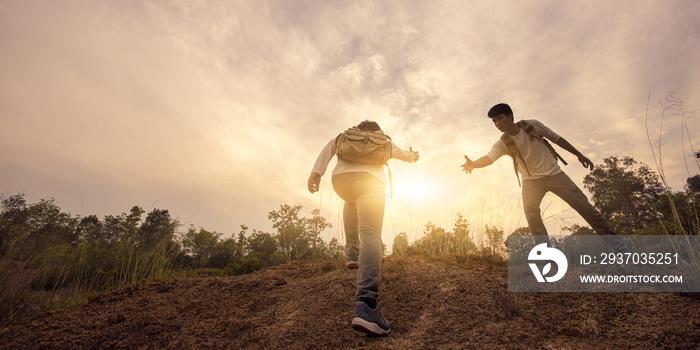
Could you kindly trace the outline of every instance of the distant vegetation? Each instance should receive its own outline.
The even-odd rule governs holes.
[[[191,275],[236,275],[249,273],[264,267],[299,259],[317,259],[338,258],[343,252],[335,238],[326,244],[318,235],[331,225],[314,210],[311,218],[299,217],[300,206],[281,205],[279,210],[272,210],[268,216],[277,232],[273,234],[241,227],[237,237],[222,238],[222,234],[191,226],[184,232],[178,232],[180,223],[172,218],[168,210],[154,209],[147,215],[141,207],[135,206],[127,213],[106,216],[101,220],[95,215],[81,217],[62,212],[53,199],[42,199],[38,203],[28,204],[22,193],[3,198],[0,219],[0,323],[32,313],[37,305],[41,308],[51,308],[75,305],[86,301],[90,294],[117,289],[146,278],[168,278]]]
[[[91,294],[117,289],[146,278],[160,279],[198,275],[236,275],[249,273],[261,268],[300,259],[344,259],[343,245],[335,238],[326,243],[319,234],[332,225],[314,209],[311,218],[300,217],[301,206],[283,205],[267,214],[276,232],[251,231],[244,225],[234,237],[222,238],[223,234],[191,226],[182,233],[180,223],[172,218],[168,210],[154,209],[148,213],[136,205],[127,213],[106,216],[101,219],[94,215],[83,217],[62,212],[53,199],[43,199],[36,203],[27,203],[23,194],[1,196],[0,238],[0,324],[48,309],[77,305],[86,301]],[[684,191],[674,192],[659,183],[655,174],[646,166],[629,157],[609,157],[584,179],[584,186],[592,195],[592,201],[620,234],[698,234],[700,227],[697,207],[700,199],[700,174],[688,178]],[[503,259],[505,235],[501,227],[485,227],[485,237],[478,246],[470,233],[469,223],[458,213],[452,230],[448,231],[430,222],[426,224],[422,237],[410,244],[404,232],[394,237],[392,254],[403,255],[412,249],[436,256],[450,254],[478,254]],[[590,228],[575,225],[566,229],[573,234],[591,234]],[[511,234],[529,234],[528,228],[520,228]]]

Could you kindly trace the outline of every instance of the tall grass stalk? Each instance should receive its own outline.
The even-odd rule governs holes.
[[[682,150],[682,156],[689,179],[691,176],[686,158],[685,143],[684,137],[687,133],[689,145],[693,153],[698,152],[693,148],[687,124],[687,120],[692,113],[688,111],[681,99],[675,96],[675,91],[668,92],[660,103],[661,111],[657,147],[653,145],[649,130],[649,104],[651,96],[651,89],[648,96],[645,114],[645,123],[648,141],[653,155],[656,168],[663,185],[664,191],[672,211],[674,220],[684,237],[681,246],[675,247],[676,251],[685,251],[688,255],[688,259],[683,261],[683,263],[693,276],[687,276],[696,281],[700,278],[700,272],[697,268],[700,263],[700,253],[695,245],[691,241],[689,235],[696,235],[700,234],[700,224],[698,212],[695,199],[696,195],[691,187],[688,199],[688,204],[692,211],[690,214],[695,217],[695,227],[690,227],[691,233],[685,230],[664,171],[661,153],[663,144],[662,140],[663,122],[667,111],[676,111],[681,120]],[[668,234],[663,221],[659,219],[662,228]],[[697,158],[695,161],[700,170]]]
[[[649,119],[649,105],[651,97],[651,89],[648,95],[645,113],[645,125],[647,137],[654,161],[655,167],[662,183],[664,192],[669,202],[673,216],[679,228],[684,235],[691,234],[698,234],[699,227],[694,228],[695,232],[688,233],[684,228],[669,185],[664,171],[662,153],[662,137],[664,120],[668,110],[676,110],[680,111],[681,125],[681,134],[684,135],[683,131],[687,131],[687,125],[686,120],[688,116],[686,108],[680,99],[675,96],[675,91],[668,92],[660,103],[661,107],[661,111],[658,137],[656,141],[657,144],[655,148],[650,134]],[[690,200],[689,206],[693,208],[693,214],[698,218],[698,212],[693,200]],[[686,165],[686,169],[691,177],[684,154],[682,156]],[[664,224],[661,223],[662,228],[668,234]],[[684,153],[685,153],[685,148],[684,141],[682,147]]]

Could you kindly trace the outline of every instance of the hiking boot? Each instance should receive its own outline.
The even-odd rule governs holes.
[[[356,261],[348,261],[346,264],[346,268],[349,269],[358,269],[359,267],[359,263]]]
[[[383,316],[378,305],[373,310],[364,302],[358,300],[355,304],[355,308],[354,317],[351,323],[351,327],[357,331],[364,332],[373,335],[377,335],[384,336],[388,334],[391,326],[389,321],[383,317]]]

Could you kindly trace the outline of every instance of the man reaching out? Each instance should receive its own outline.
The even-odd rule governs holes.
[[[593,170],[593,163],[566,140],[537,120],[532,119],[515,123],[512,109],[506,103],[493,106],[488,112],[488,116],[503,135],[486,155],[474,161],[465,155],[466,162],[461,165],[466,174],[470,174],[476,168],[482,168],[490,165],[504,154],[512,157],[516,171],[522,173],[522,201],[526,219],[537,244],[549,243],[548,234],[541,217],[540,204],[545,194],[550,191],[561,198],[582,216],[588,223],[606,242],[615,253],[628,251],[622,239],[618,236],[605,218],[590,203],[578,186],[562,171],[557,162],[558,155],[545,139],[550,140],[567,151],[575,155],[585,168]]]

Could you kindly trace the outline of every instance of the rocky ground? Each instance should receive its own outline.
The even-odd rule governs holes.
[[[372,337],[353,331],[350,326],[354,302],[356,270],[345,270],[343,264],[335,261],[301,261],[273,267],[246,276],[175,279],[167,281],[147,280],[123,289],[92,298],[87,304],[73,309],[53,311],[0,328],[0,349],[132,349],[147,348],[170,349],[344,349],[348,348],[393,349],[643,349],[651,348],[700,349],[700,301],[694,296],[667,293],[507,293],[507,266],[474,257],[432,258],[420,254],[406,257],[389,257],[384,260],[380,302],[383,312],[393,325],[391,333],[386,337]]]

